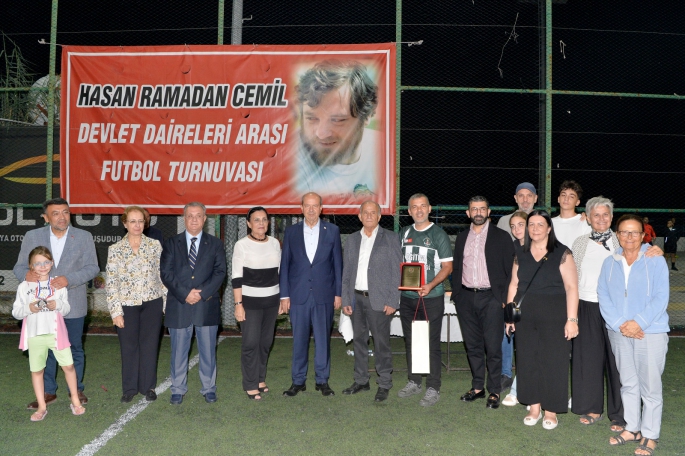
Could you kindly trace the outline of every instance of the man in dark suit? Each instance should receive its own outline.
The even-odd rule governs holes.
[[[218,326],[220,321],[220,308],[219,289],[226,276],[226,263],[224,247],[221,241],[215,237],[202,231],[206,218],[205,206],[197,201],[185,205],[184,214],[185,231],[165,241],[161,259],[161,278],[168,290],[165,321],[171,336],[171,369],[172,387],[171,404],[181,404],[187,391],[188,356],[194,327],[195,328],[200,360],[199,374],[202,385],[201,393],[207,403],[216,402],[216,342]]]
[[[307,193],[302,198],[302,209],[305,221],[289,227],[285,231],[281,258],[280,275],[281,313],[290,312],[293,336],[292,386],[284,392],[284,396],[296,396],[298,392],[306,390],[310,333],[313,332],[315,345],[315,367],[316,389],[326,396],[335,395],[328,383],[330,372],[330,339],[334,310],[341,308],[342,282],[342,255],[339,229],[336,225],[320,220],[322,205],[321,197],[315,193]]]
[[[54,265],[51,271],[51,285],[57,289],[66,287],[68,291],[68,298],[71,309],[64,319],[67,330],[77,377],[77,387],[79,399],[84,405],[89,401],[83,392],[84,388],[83,379],[85,358],[82,341],[83,331],[87,309],[87,282],[97,276],[99,269],[93,237],[89,232],[70,226],[70,213],[68,202],[60,197],[43,202],[43,217],[48,226],[28,231],[23,239],[17,262],[13,269],[14,274],[19,281],[37,281],[39,276],[34,272],[29,270],[28,259],[29,254],[35,247],[42,246],[49,248],[54,258]],[[44,373],[45,402],[49,405],[56,401],[57,384],[56,380],[57,362],[50,349]],[[28,403],[27,409],[38,409],[38,401]]]
[[[464,231],[457,236],[453,255],[454,267],[452,278],[452,298],[455,303],[462,333],[472,374],[472,388],[461,397],[461,401],[470,402],[484,397],[486,362],[487,355],[488,386],[489,396],[485,406],[495,409],[500,405],[502,358],[501,344],[504,333],[502,306],[505,302],[514,259],[514,246],[508,233],[489,222],[490,209],[486,197],[474,196],[469,201],[469,208],[466,212],[472,222],[469,229]]]
[[[380,227],[381,211],[379,205],[373,201],[365,201],[360,207],[359,217],[363,225],[361,232],[351,234],[347,239],[344,252],[342,291],[343,312],[351,317],[353,326],[354,366],[354,382],[351,387],[343,390],[343,394],[353,394],[369,390],[368,351],[369,329],[373,335],[375,367],[379,378],[377,382],[379,386],[375,398],[376,403],[387,399],[389,391],[392,387],[392,354],[390,344],[390,323],[393,315],[399,307],[400,292],[398,288],[400,281],[400,272],[399,265],[402,261],[401,245],[398,234]]]

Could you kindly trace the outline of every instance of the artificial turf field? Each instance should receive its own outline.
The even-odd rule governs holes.
[[[224,454],[257,455],[373,455],[438,454],[514,455],[525,454],[573,455],[585,454],[631,455],[635,444],[614,448],[608,446],[609,421],[605,419],[591,426],[580,425],[576,416],[570,413],[559,416],[560,425],[553,431],[543,430],[541,423],[531,428],[521,423],[526,411],[522,405],[486,410],[484,399],[467,405],[458,398],[470,388],[470,372],[442,372],[441,400],[432,408],[419,407],[420,395],[403,400],[395,395],[406,383],[406,372],[396,371],[389,401],[377,404],[372,401],[376,388],[350,397],[340,393],[353,382],[353,361],[342,339],[332,339],[331,385],[337,395],[327,398],[314,391],[313,371],[307,384],[308,390],[293,398],[284,398],[281,392],[290,385],[290,355],[292,343],[290,338],[276,338],[269,363],[267,381],[272,391],[260,402],[250,401],[242,390],[239,356],[240,338],[226,338],[218,344],[217,404],[206,404],[200,393],[197,365],[189,373],[189,390],[181,406],[170,406],[168,389],[143,409],[140,395],[130,404],[121,404],[119,345],[116,337],[87,335],[85,342],[86,359],[85,392],[89,398],[86,415],[74,417],[69,411],[63,372],[58,375],[58,398],[43,422],[31,423],[25,406],[33,397],[27,358],[17,349],[19,334],[0,335],[0,455],[42,454],[92,454],[94,441],[105,442],[96,451],[101,455]],[[661,441],[655,455],[685,454],[685,338],[671,338],[663,381],[664,407]],[[162,342],[158,372],[158,385],[168,377],[170,345],[168,336]],[[114,435],[113,424],[124,421],[136,411],[140,413],[118,428],[118,433],[108,440],[101,437],[104,432]],[[451,356],[451,365],[465,367],[467,363],[463,352]],[[405,367],[404,355],[395,355],[394,360],[396,370]],[[403,339],[393,338],[393,350],[403,351]],[[461,343],[454,343],[451,350],[463,350]]]

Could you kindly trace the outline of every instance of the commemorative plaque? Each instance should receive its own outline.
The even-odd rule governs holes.
[[[401,263],[400,267],[401,271],[401,283],[399,287],[400,290],[405,290],[418,291],[425,283],[425,267],[423,263]]]

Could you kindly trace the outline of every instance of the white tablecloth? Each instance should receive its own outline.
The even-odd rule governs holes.
[[[450,338],[449,342],[461,342],[463,339],[458,320],[454,303],[450,299],[450,295],[445,294],[445,304],[444,315],[442,324],[441,337],[441,342],[448,342],[447,333],[448,323],[450,326]],[[347,344],[353,339],[353,331],[351,319],[341,311],[338,329]],[[394,315],[391,322],[390,332],[391,336],[404,336],[400,318],[399,310]]]

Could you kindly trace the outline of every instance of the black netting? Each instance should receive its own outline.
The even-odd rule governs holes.
[[[539,189],[539,204],[555,206],[559,185],[565,178],[580,181],[586,198],[600,194],[613,198],[619,212],[628,210],[649,214],[658,234],[669,217],[676,216],[676,226],[685,228],[685,199],[677,188],[683,173],[679,151],[685,146],[684,110],[685,80],[684,30],[685,2],[655,4],[636,0],[617,2],[553,0],[552,45],[546,50],[546,13],[543,0],[442,1],[402,2],[401,27],[399,119],[399,206],[406,206],[408,197],[417,192],[427,193],[434,207],[432,218],[453,235],[468,224],[462,208],[473,194],[485,195],[494,207],[493,220],[511,211],[515,187],[521,181],[532,181]],[[0,229],[6,260],[0,270],[10,270],[24,232],[42,224],[37,206],[47,197],[46,185],[52,185],[52,195],[59,196],[59,97],[54,107],[46,104],[46,79],[30,88],[49,73],[50,47],[37,41],[50,39],[52,7],[49,2],[31,6],[17,0],[4,0],[0,28],[3,38],[0,61]],[[219,1],[123,1],[115,2],[60,2],[58,10],[56,43],[70,45],[120,46],[218,43],[222,32],[224,44],[232,43],[232,2],[225,1],[223,30],[219,28]],[[242,40],[244,44],[314,44],[396,42],[397,2],[358,0],[343,2],[244,1]],[[124,233],[111,216],[84,215],[72,222],[93,232],[102,266],[109,242]],[[47,182],[47,112],[55,111],[53,181]],[[558,91],[585,91],[581,94],[555,92],[550,113],[546,113],[545,96],[528,91],[546,89],[547,54],[552,55],[552,88]],[[327,215],[346,236],[362,226],[356,216]],[[160,216],[155,221],[167,237],[183,228],[176,216]],[[394,216],[384,216],[380,224],[389,229],[412,223],[404,208]],[[293,216],[276,217],[273,234],[280,237]],[[244,219],[234,217],[230,223],[222,218],[219,234],[243,225]],[[61,50],[57,46],[56,73],[60,75]],[[546,147],[545,129],[552,130],[550,147]],[[224,320],[229,324],[233,314],[227,308]],[[607,96],[628,93],[642,96]]]

